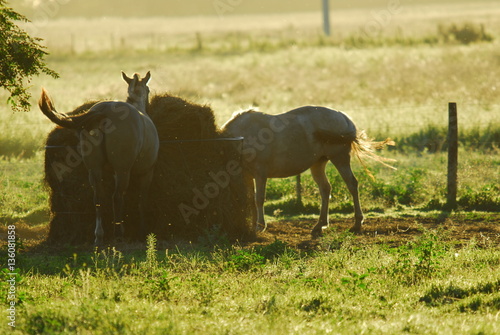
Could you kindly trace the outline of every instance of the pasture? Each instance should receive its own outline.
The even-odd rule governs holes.
[[[318,13],[291,1],[289,13],[267,14],[260,5],[243,1],[230,14],[196,17],[176,3],[170,17],[147,17],[147,12],[130,19],[92,17],[92,10],[77,12],[77,2],[61,6],[59,16],[36,24],[37,35],[43,38],[49,50],[48,65],[62,76],[57,80],[42,76],[30,82],[33,108],[29,113],[12,113],[5,104],[0,105],[0,232],[2,247],[1,298],[7,304],[13,285],[15,289],[15,333],[146,334],[325,334],[500,334],[500,155],[500,99],[498,81],[500,74],[500,8],[495,1],[427,1],[417,4],[401,0],[399,10],[383,22],[376,19],[387,6],[386,1],[355,1],[356,6],[332,10],[332,37],[322,36]],[[361,202],[366,218],[364,234],[354,235],[345,231],[354,223],[351,197],[336,170],[330,164],[326,172],[332,185],[330,208],[330,227],[321,238],[312,240],[309,233],[319,215],[319,193],[308,171],[302,175],[303,204],[296,203],[294,178],[268,180],[265,214],[269,229],[251,241],[230,241],[215,228],[196,239],[158,241],[151,235],[147,244],[121,244],[95,251],[89,246],[51,245],[43,243],[49,229],[48,189],[43,183],[43,142],[53,126],[35,106],[42,86],[50,91],[59,112],[68,112],[88,100],[127,98],[120,72],[152,73],[151,93],[169,92],[214,109],[219,127],[236,111],[254,106],[274,115],[306,104],[322,105],[347,112],[358,126],[379,141],[390,136],[398,145],[380,154],[396,160],[396,172],[377,164],[367,164],[375,180],[353,159],[353,170],[359,181]],[[459,117],[459,174],[458,211],[445,210],[447,102],[457,102]],[[467,44],[448,37],[453,25],[460,27],[472,23],[477,31],[483,29],[493,40]],[[15,277],[6,270],[9,249],[7,235],[15,230]],[[7,306],[2,314],[2,333],[10,327]],[[204,15],[211,15],[214,9],[201,6]],[[6,93],[0,90],[0,101],[6,101]]]

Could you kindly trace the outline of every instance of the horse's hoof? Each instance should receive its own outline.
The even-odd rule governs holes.
[[[258,232],[265,232],[267,228],[267,225],[263,225],[257,224],[255,228],[255,231]]]
[[[349,231],[350,232],[356,234],[361,234],[362,232],[362,228],[359,226],[354,226],[350,228]]]
[[[321,227],[320,229],[314,229],[311,231],[311,235],[313,239],[315,239],[319,238],[323,235]]]
[[[321,237],[323,234],[323,230],[327,228],[329,226],[327,225],[322,225],[318,223],[313,229],[311,232],[311,235],[313,239]]]

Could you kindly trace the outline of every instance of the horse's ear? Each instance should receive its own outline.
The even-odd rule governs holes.
[[[125,81],[125,83],[126,81],[128,85],[129,84],[131,83],[133,79],[128,77],[122,70],[121,74],[122,72],[122,77]]]
[[[147,84],[151,78],[151,74],[149,70],[146,75],[142,80],[142,82],[145,82]]]

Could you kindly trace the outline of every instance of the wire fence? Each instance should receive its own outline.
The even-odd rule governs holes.
[[[345,112],[350,115],[355,115],[358,119],[363,119],[363,115],[368,115],[368,120],[374,121],[381,120],[380,123],[385,120],[384,115],[395,116],[393,112],[405,110],[410,111],[419,111],[418,115],[411,115],[404,120],[402,119],[391,119],[391,122],[379,127],[369,127],[375,131],[384,130],[388,127],[402,129],[419,129],[422,123],[415,124],[419,119],[436,123],[446,121],[447,114],[446,113],[447,103],[441,104],[396,105],[384,106],[377,105],[372,107],[364,105],[357,106],[353,105],[332,107],[334,109]],[[492,104],[473,101],[463,101],[456,104],[462,111],[459,120],[467,120],[472,117],[474,118],[473,125],[483,126],[487,126],[493,123],[500,123],[500,104]],[[8,128],[14,126],[31,126],[50,125],[51,123],[43,119],[36,122],[26,122],[24,119],[21,123],[14,120],[19,118],[19,113],[9,113],[8,117],[2,115],[2,120],[9,121],[0,123],[0,127]],[[491,113],[491,119],[485,120],[480,113],[487,111]],[[421,113],[422,110],[432,112],[427,112]],[[370,112],[376,112],[376,115]]]
[[[459,169],[459,162],[461,158],[457,156],[456,150],[459,142],[459,138],[455,137],[455,145],[448,146],[446,149],[450,149],[454,150],[454,154],[449,153],[448,160],[452,165],[448,165],[448,169],[441,172],[443,175],[447,175],[447,183],[443,180],[447,188],[447,193],[445,198],[447,209],[455,209],[457,206],[457,196],[458,184],[457,172]],[[0,170],[4,180],[8,179],[8,175],[23,166],[39,167],[43,170],[43,162],[40,160],[22,160],[17,162],[12,167],[7,164],[0,164]],[[188,139],[161,141],[161,143],[171,145],[193,142],[207,142],[236,141],[243,141],[242,137],[234,138],[226,138],[204,139]],[[295,197],[300,204],[303,198],[303,183],[299,174],[294,180]],[[407,136],[411,135],[408,129],[416,132],[423,131],[423,127],[416,125],[406,125],[404,126],[397,126],[399,132],[404,133],[408,133]],[[497,133],[496,139],[489,141],[484,141],[468,142],[484,146],[500,147],[500,138]],[[497,118],[488,123],[483,123],[483,129],[495,127],[497,132],[500,128],[500,114],[496,114]],[[88,212],[82,212],[64,211],[57,214],[72,215],[79,214],[91,215],[94,213]],[[402,109],[409,110],[415,107],[407,106],[398,106],[383,109],[388,110]],[[69,146],[50,145],[52,146],[45,146],[45,150],[66,148]],[[441,127],[447,131],[445,140],[449,141],[448,125],[442,123]],[[487,105],[492,111],[500,107],[500,105]],[[18,126],[30,126],[37,123],[19,123]],[[381,109],[375,108],[364,108],[364,110],[375,110],[379,111]],[[460,120],[460,107],[459,105],[458,116],[454,120]],[[418,156],[413,164],[419,167]],[[429,105],[424,107],[435,108],[442,106]],[[387,129],[378,128],[381,133]],[[475,106],[487,106],[482,104],[475,104]],[[457,128],[455,126],[456,135],[458,136]],[[421,105],[417,108],[424,108]],[[459,121],[458,127],[461,126]],[[0,125],[5,127],[5,124]],[[471,125],[464,125],[466,127]]]
[[[367,131],[368,135],[377,139],[389,137],[398,141],[394,150],[399,150],[404,152],[419,151],[425,150],[434,152],[446,150],[447,146],[446,134],[448,127],[446,116],[446,104],[438,104],[377,106],[349,106],[347,113],[352,117],[359,128]],[[458,118],[459,144],[474,149],[496,149],[500,147],[500,104],[490,104],[472,101],[458,103],[459,111]],[[53,126],[48,121],[42,120],[38,122],[16,121],[19,115],[18,113],[11,113],[8,117],[2,116],[4,122],[0,123],[0,128],[5,130],[0,137],[0,158],[9,159],[19,157],[30,157],[45,149],[51,149],[53,146],[44,146],[37,132],[30,133],[31,128],[35,126]],[[190,140],[181,140],[185,142]],[[171,141],[175,143],[180,141]]]

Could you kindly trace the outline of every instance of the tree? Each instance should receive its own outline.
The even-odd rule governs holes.
[[[40,44],[41,39],[29,36],[29,34],[15,24],[15,21],[30,22],[27,18],[6,6],[6,0],[0,0],[0,86],[6,89],[11,94],[7,101],[11,106],[14,111],[28,111],[30,107],[29,98],[28,86],[33,76],[44,73],[57,79],[58,74],[45,65],[44,58],[47,54],[45,47]]]

